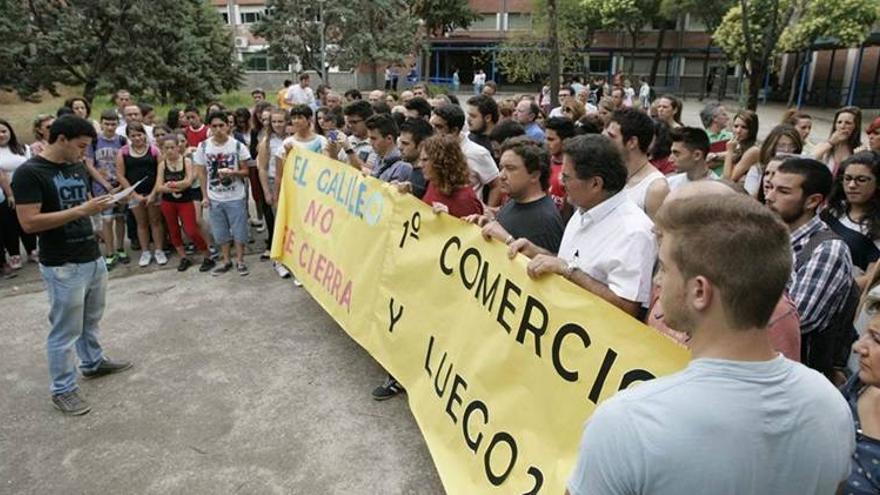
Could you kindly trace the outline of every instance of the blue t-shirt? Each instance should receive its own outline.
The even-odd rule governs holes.
[[[858,412],[858,399],[864,385],[855,373],[843,388],[843,394],[849,404],[853,418],[856,431],[856,450],[853,455],[851,472],[843,491],[844,495],[872,495],[880,493],[880,439],[871,438],[864,435],[861,430]]]
[[[126,143],[125,138],[115,135],[109,139],[99,134],[96,140],[86,149],[86,157],[93,160],[95,169],[115,187],[118,183],[116,171],[116,157],[118,152]],[[92,181],[92,192],[94,196],[100,196],[109,193],[98,181]]]
[[[630,495],[634,494],[675,495],[710,493],[715,495],[762,494],[785,495],[825,495],[833,493],[849,473],[854,441],[851,413],[842,396],[824,376],[781,355],[769,361],[751,362],[701,358],[693,360],[685,370],[620,392],[600,405],[587,424],[582,439],[578,461],[567,487],[571,495]]]

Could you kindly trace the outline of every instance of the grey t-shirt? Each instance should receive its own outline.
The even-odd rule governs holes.
[[[835,493],[838,484],[848,476],[855,443],[853,421],[845,400],[826,378],[815,371],[780,356],[767,362],[744,362],[710,359],[696,359],[683,371],[619,393],[600,406],[585,427],[578,460],[567,488],[572,495],[634,494],[675,495],[703,493],[722,494],[824,495]]]
[[[565,227],[559,212],[551,198],[545,195],[541,199],[527,203],[519,203],[513,200],[507,201],[498,212],[496,219],[513,238],[526,238],[534,244],[556,254],[558,251]]]

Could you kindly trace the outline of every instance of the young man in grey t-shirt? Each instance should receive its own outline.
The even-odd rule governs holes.
[[[824,376],[773,351],[765,328],[791,272],[792,258],[786,226],[764,207],[748,197],[732,194],[719,198],[718,193],[685,196],[689,191],[722,185],[703,181],[684,186],[658,210],[655,226],[660,240],[658,286],[667,324],[688,333],[692,360],[685,370],[623,391],[600,405],[585,427],[579,454],[567,491],[570,495],[623,494],[679,495],[692,493],[801,495],[834,493],[849,473],[855,437],[850,411],[843,397]]]

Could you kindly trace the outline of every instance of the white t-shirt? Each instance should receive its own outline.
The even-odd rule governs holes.
[[[682,172],[671,176],[667,177],[667,181],[670,191],[674,191],[679,188],[693,181],[688,180],[687,173]],[[706,179],[711,180],[718,180],[719,178],[717,174],[713,170],[709,169]]]
[[[322,153],[327,145],[327,141],[325,137],[317,134],[312,138],[305,141],[301,141],[295,136],[289,136],[282,141],[282,145],[276,150],[273,151],[273,165],[270,169],[272,172],[271,176],[274,176],[276,160],[283,162],[286,158],[289,149],[291,150],[296,147],[316,153]]]
[[[478,199],[482,200],[482,194],[485,185],[496,179],[499,175],[499,170],[490,152],[482,146],[473,142],[465,135],[460,135],[461,149],[466,158],[468,166],[470,170],[470,181]]]
[[[632,201],[641,209],[645,211],[648,190],[651,184],[658,180],[666,181],[665,176],[657,170],[653,170],[638,183],[634,185],[627,185],[624,190]]]
[[[559,257],[574,264],[582,271],[607,287],[619,297],[645,305],[649,303],[653,268],[657,253],[657,246],[652,222],[644,212],[628,199],[625,192],[620,192],[587,211],[577,209],[566,226],[558,253]]]
[[[293,84],[288,90],[286,96],[286,102],[294,104],[300,104],[311,105],[314,103],[315,99],[314,93],[310,87],[303,88],[300,84]]]
[[[25,161],[31,157],[30,148],[25,145],[24,148],[24,155],[19,155],[12,152],[8,146],[4,146],[0,147],[0,170],[10,174],[10,178],[15,174],[16,169],[20,167]]]
[[[234,176],[221,179],[218,170],[224,168],[239,170],[241,163],[252,160],[247,146],[229,136],[224,144],[220,145],[216,144],[213,138],[207,139],[200,144],[193,155],[193,165],[206,167],[208,198],[213,201],[226,202],[246,199],[246,186],[242,177]]]
[[[747,362],[696,358],[684,371],[645,383],[619,393],[599,406],[586,425],[581,442],[579,457],[567,488],[572,495],[650,494],[655,495],[711,494],[716,495],[764,494],[781,495],[825,495],[835,493],[838,485],[850,473],[850,458],[855,446],[853,419],[846,401],[825,377],[813,370],[780,356],[766,362]]]

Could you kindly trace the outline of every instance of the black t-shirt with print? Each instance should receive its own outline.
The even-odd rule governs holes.
[[[65,210],[78,206],[88,200],[88,173],[82,163],[55,163],[39,156],[30,159],[17,169],[13,179],[12,188],[17,204],[22,205],[40,203],[42,213],[51,213]],[[56,228],[38,233],[39,239],[40,262],[47,266],[59,266],[69,262],[76,263],[85,263],[95,261],[100,255],[90,218],[82,217]]]

